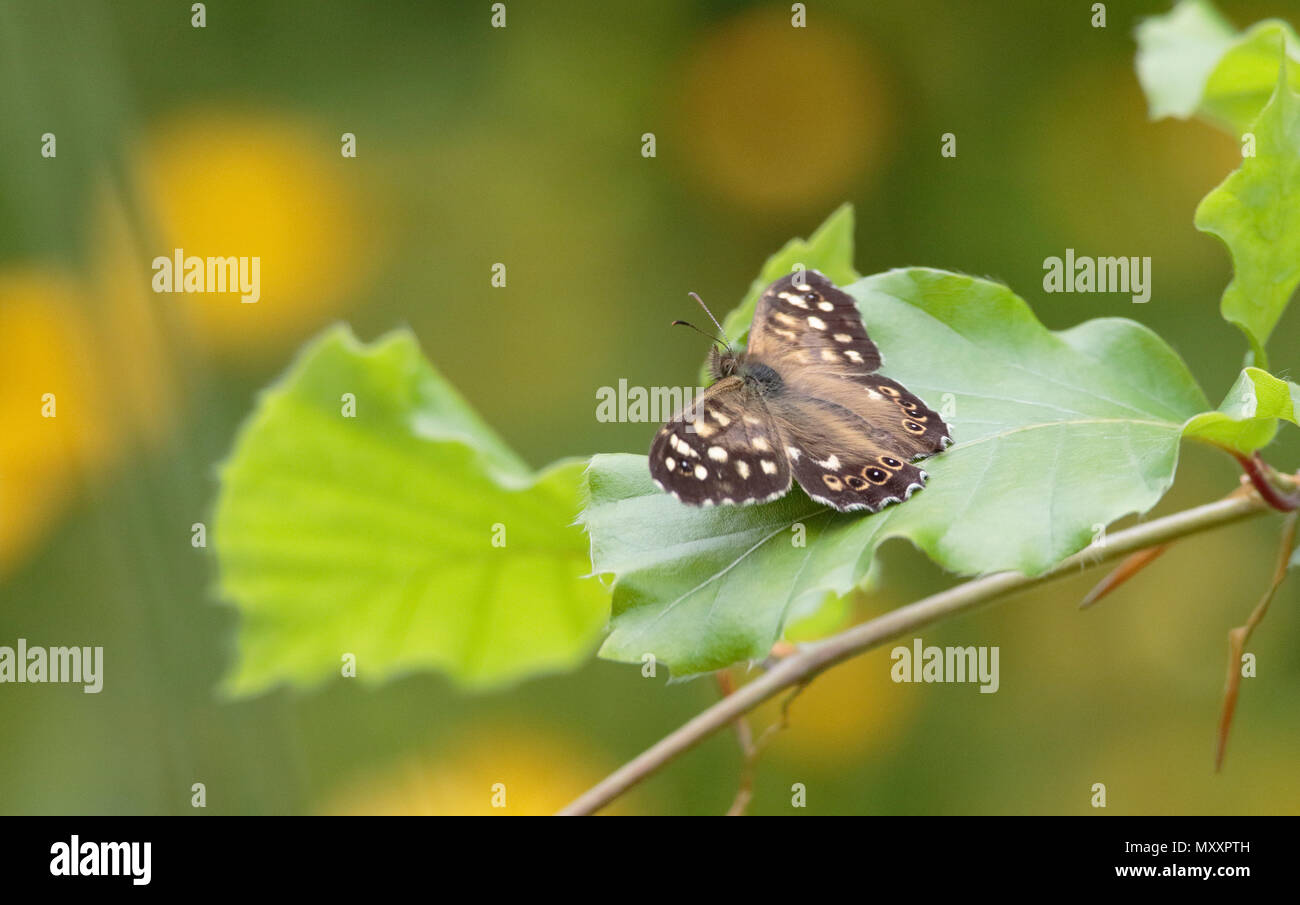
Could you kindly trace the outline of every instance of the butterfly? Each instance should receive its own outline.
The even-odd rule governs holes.
[[[649,452],[649,469],[657,487],[694,506],[742,505],[772,501],[785,495],[795,479],[812,499],[841,511],[862,510],[876,512],[888,504],[904,501],[924,486],[929,475],[914,462],[952,444],[948,426],[935,411],[897,382],[877,374],[883,358],[867,333],[854,299],[817,271],[801,270],[778,279],[763,292],[757,303],[745,352],[714,346],[709,355],[712,384],[657,432]]]

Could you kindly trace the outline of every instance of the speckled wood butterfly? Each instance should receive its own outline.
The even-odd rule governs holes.
[[[912,462],[940,451],[952,443],[947,426],[938,414],[897,382],[874,373],[883,364],[880,353],[867,334],[854,300],[819,272],[808,270],[785,276],[769,286],[758,300],[745,352],[711,350],[709,364],[714,383],[658,432],[650,449],[649,468],[657,486],[687,504],[702,506],[767,502],[787,494],[793,477],[813,499],[842,511],[866,509],[874,513],[889,503],[904,501],[925,484],[928,474]]]

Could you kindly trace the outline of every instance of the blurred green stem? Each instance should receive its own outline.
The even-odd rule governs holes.
[[[945,618],[1002,599],[1021,591],[1171,540],[1219,528],[1274,510],[1256,494],[1227,498],[1135,526],[1110,536],[1102,547],[1091,546],[1063,560],[1055,568],[1031,577],[1010,571],[978,578],[902,607],[823,640],[799,646],[798,652],[776,663],[770,671],[723,698],[614,772],[561,810],[559,815],[587,815],[595,812],[703,740],[786,689],[802,685],[834,665]]]

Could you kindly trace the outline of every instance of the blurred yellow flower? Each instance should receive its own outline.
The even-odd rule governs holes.
[[[241,303],[239,292],[170,293],[158,296],[158,302],[185,310],[200,343],[227,354],[264,351],[282,356],[292,342],[329,322],[354,293],[379,242],[350,182],[358,162],[340,155],[340,135],[313,128],[281,114],[242,113],[209,109],[192,113],[161,123],[148,133],[136,161],[136,179],[157,226],[154,244],[139,265],[147,278],[150,261],[183,250],[184,256],[260,258],[260,299],[252,304]]]
[[[534,730],[498,727],[479,732],[448,751],[411,757],[375,775],[369,775],[343,788],[322,806],[323,813],[345,815],[550,815],[604,777],[614,765],[598,763],[582,740]],[[601,813],[618,813],[617,805]]]
[[[79,487],[79,473],[104,463],[113,453],[115,427],[104,388],[92,328],[78,300],[79,288],[73,280],[60,274],[37,269],[0,272],[0,360],[5,390],[0,398],[0,516],[0,573],[28,551]]]
[[[888,752],[896,743],[913,708],[919,705],[919,698],[891,681],[890,670],[893,664],[889,654],[893,644],[844,662],[819,676],[789,705],[789,725],[771,742],[774,755],[790,760],[826,766],[860,762],[864,754]],[[756,711],[754,718],[755,734],[779,717],[781,705],[788,693],[768,702]]]
[[[808,28],[791,28],[790,12],[768,7],[740,14],[710,32],[688,55],[681,96],[673,102],[680,115],[673,137],[688,165],[707,186],[748,207],[784,210],[807,209],[845,195],[856,178],[877,165],[890,128],[885,106],[886,90],[862,38],[824,17]]]

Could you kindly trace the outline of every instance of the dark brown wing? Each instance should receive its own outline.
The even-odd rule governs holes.
[[[833,373],[846,376],[871,374],[881,366],[882,359],[877,347],[869,338],[854,300],[816,270],[794,272],[775,281],[760,295],[751,327],[746,355],[775,368],[784,375],[795,370]]]
[[[870,339],[853,298],[815,270],[783,276],[764,291],[757,306],[745,359],[772,367],[782,378],[785,404],[772,408],[783,424],[786,417],[798,421],[805,402],[817,403],[812,410],[830,411],[875,441],[878,453],[908,459],[937,453],[952,443],[946,422],[918,397],[897,382],[875,373],[883,359]]]
[[[792,475],[780,434],[759,393],[738,377],[727,377],[711,386],[693,403],[666,424],[655,436],[649,455],[650,473],[657,486],[689,505],[745,504],[775,500],[789,491]]]
[[[876,373],[883,359],[868,335],[854,299],[814,270],[782,277],[765,290],[757,306],[744,361],[750,368],[762,364],[778,373],[780,390],[765,400],[780,429],[795,479],[813,499],[841,510],[878,510],[892,502],[901,502],[923,487],[928,475],[912,461],[939,451],[951,443],[948,427],[937,413],[899,383]]]
[[[920,467],[886,451],[873,442],[857,438],[850,442],[838,445],[831,439],[802,441],[790,440],[792,466],[795,479],[812,499],[843,511],[864,509],[875,513],[888,504],[906,500],[916,491],[923,488],[928,476]]]

